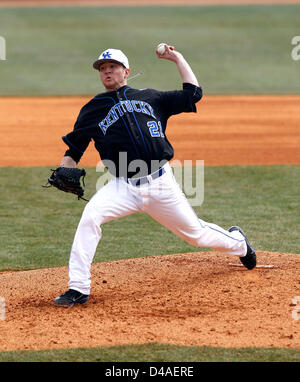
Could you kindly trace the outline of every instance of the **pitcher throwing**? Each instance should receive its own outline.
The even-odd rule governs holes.
[[[205,222],[197,217],[174,177],[169,162],[173,158],[174,152],[166,134],[167,121],[173,115],[185,112],[196,112],[196,104],[202,97],[202,90],[191,68],[180,52],[166,44],[164,54],[156,52],[157,58],[169,60],[176,65],[183,84],[182,90],[162,91],[151,89],[134,89],[126,85],[130,71],[128,59],[121,50],[106,49],[94,63],[93,67],[99,71],[100,77],[106,91],[92,98],[81,110],[74,126],[74,130],[62,138],[68,147],[59,167],[75,168],[92,139],[103,163],[115,177],[93,195],[85,207],[74,238],[69,260],[69,274],[68,291],[55,299],[55,304],[68,307],[88,301],[91,286],[90,269],[95,252],[102,235],[101,225],[107,222],[137,212],[145,212],[165,227],[184,240],[197,247],[206,247],[229,254],[238,256],[245,267],[252,270],[256,265],[256,254],[241,228],[234,226],[226,230],[214,224]]]

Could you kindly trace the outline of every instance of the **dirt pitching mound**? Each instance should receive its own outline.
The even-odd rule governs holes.
[[[299,294],[299,275],[295,270],[300,268],[300,255],[264,252],[259,251],[258,256],[258,265],[274,265],[274,268],[257,268],[251,271],[239,266],[239,257],[225,255],[215,252],[202,252],[133,259],[94,264],[92,268],[92,291],[89,302],[85,305],[66,308],[56,307],[52,300],[67,289],[67,267],[16,272],[0,272],[1,293],[6,303],[6,315],[5,320],[0,321],[0,350],[45,349],[133,344],[155,342],[182,345],[202,345],[228,347],[283,347],[300,348],[300,320],[297,320],[297,306],[291,306],[292,299]]]

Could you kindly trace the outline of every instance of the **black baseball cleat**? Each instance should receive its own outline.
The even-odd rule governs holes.
[[[240,260],[245,267],[250,270],[254,268],[256,265],[256,253],[254,249],[248,240],[245,234],[241,228],[237,226],[234,226],[229,229],[229,232],[236,231],[236,230],[240,232],[244,237],[246,242],[247,248],[247,252],[245,256],[241,257],[240,256]]]
[[[59,306],[67,307],[71,307],[75,305],[76,304],[82,304],[87,302],[89,298],[89,295],[82,294],[82,293],[72,289],[69,289],[69,290],[60,296],[56,298],[55,297],[54,303]]]

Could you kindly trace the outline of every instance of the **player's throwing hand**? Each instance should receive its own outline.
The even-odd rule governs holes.
[[[175,50],[174,46],[171,46],[167,44],[164,44],[163,43],[164,48],[164,52],[162,47],[160,47],[161,43],[156,49],[156,51],[155,51],[158,58],[161,58],[176,62],[178,59],[180,55],[182,57],[181,53],[180,53],[176,51]],[[161,52],[163,53],[160,53]]]

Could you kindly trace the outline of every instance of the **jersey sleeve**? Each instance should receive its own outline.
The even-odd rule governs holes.
[[[169,116],[177,114],[184,112],[196,112],[196,103],[201,100],[202,96],[202,88],[192,84],[188,83],[183,83],[183,89],[181,90],[170,91],[162,92],[161,101],[163,107],[165,111]]]
[[[92,138],[88,135],[84,125],[84,118],[82,118],[83,108],[79,114],[77,119],[74,125],[74,130],[61,138],[68,147],[68,149],[63,156],[70,156],[77,164],[81,158],[88,146]]]

